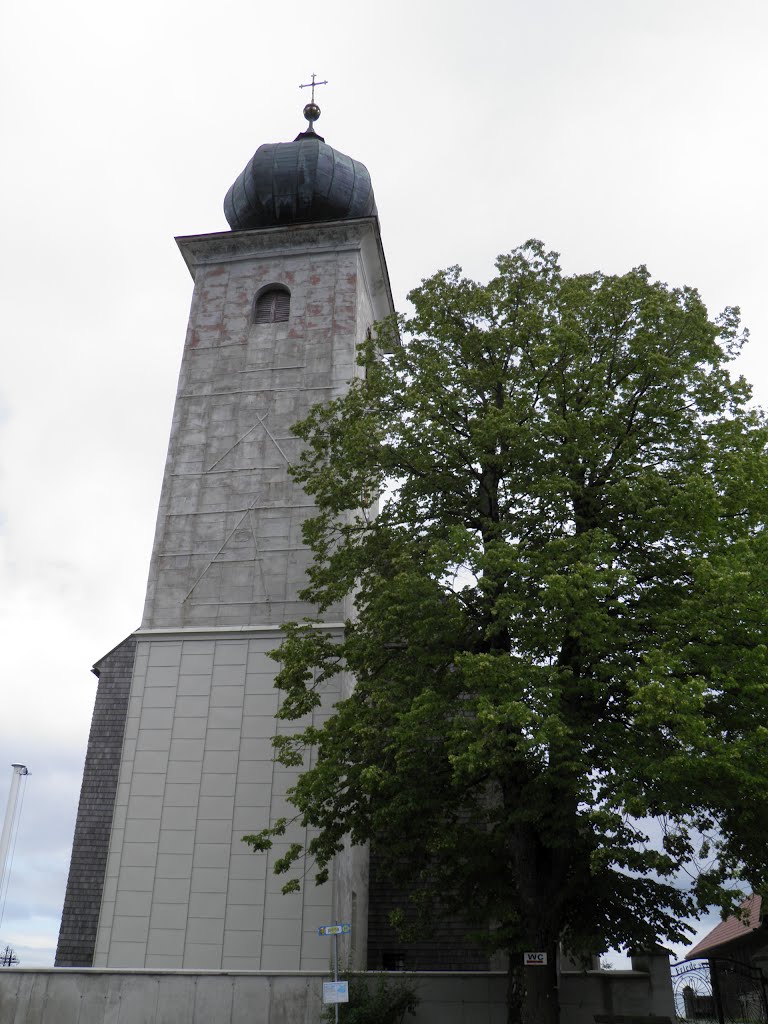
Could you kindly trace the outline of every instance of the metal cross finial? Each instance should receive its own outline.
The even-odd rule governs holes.
[[[312,90],[310,103],[314,104],[315,101],[314,96],[315,85],[319,86],[321,85],[328,84],[328,81],[326,80],[320,82],[316,82],[316,73],[311,74],[312,79],[311,83],[302,84],[298,87],[303,88],[310,87]]]

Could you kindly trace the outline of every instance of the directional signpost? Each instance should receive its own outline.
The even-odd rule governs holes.
[[[335,936],[347,934],[351,933],[351,925],[347,924],[336,924],[332,925],[319,926],[318,933],[321,936]]]
[[[346,935],[351,933],[351,924],[345,923],[343,924],[331,924],[318,927],[318,936],[333,936],[333,948],[334,982],[323,983],[323,1004],[335,1004],[335,1018],[337,1022],[339,1018],[338,1004],[349,1002],[348,982],[338,980],[338,935]]]

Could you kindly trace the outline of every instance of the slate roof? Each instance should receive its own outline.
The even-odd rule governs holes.
[[[760,896],[753,894],[742,903],[741,907],[748,910],[748,917],[745,922],[734,916],[727,918],[721,922],[689,951],[684,959],[688,960],[703,957],[717,948],[743,938],[760,927],[762,918],[762,900]]]

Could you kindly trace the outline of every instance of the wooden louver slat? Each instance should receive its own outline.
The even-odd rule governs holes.
[[[267,291],[258,297],[254,314],[254,323],[274,323],[288,321],[290,311],[290,293],[286,290],[274,288]]]

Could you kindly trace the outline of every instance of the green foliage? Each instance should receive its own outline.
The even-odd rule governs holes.
[[[365,975],[348,974],[343,976],[349,980],[349,1003],[339,1005],[339,1021],[343,1024],[403,1024],[406,1014],[415,1015],[420,1000],[410,979],[406,975],[392,979],[380,975],[367,981]],[[329,1006],[324,1011],[321,1019],[332,1024],[335,1020],[335,1006]]]
[[[329,678],[351,672],[357,686],[321,729],[309,728],[278,740],[277,760],[296,766],[313,745],[318,757],[289,795],[303,824],[315,830],[308,846],[321,879],[345,838],[373,844],[390,877],[408,883],[425,924],[433,913],[469,912],[492,949],[551,949],[562,939],[578,950],[684,940],[684,918],[713,903],[731,911],[740,898],[734,880],[760,889],[768,878],[764,823],[768,818],[768,500],[765,419],[749,405],[750,387],[729,368],[743,341],[734,308],[711,321],[696,291],[653,282],[642,266],[622,276],[562,275],[555,255],[534,242],[498,259],[498,275],[484,285],[465,279],[457,267],[437,274],[410,294],[414,316],[385,324],[360,348],[361,373],[346,396],[315,409],[295,430],[306,444],[294,474],[319,507],[304,533],[315,555],[305,596],[323,610],[351,594],[357,611],[339,641],[313,623],[290,624],[279,652],[283,718],[299,718],[317,706]],[[303,854],[293,846],[280,862],[287,871]],[[249,839],[263,849],[276,835],[269,830]]]

